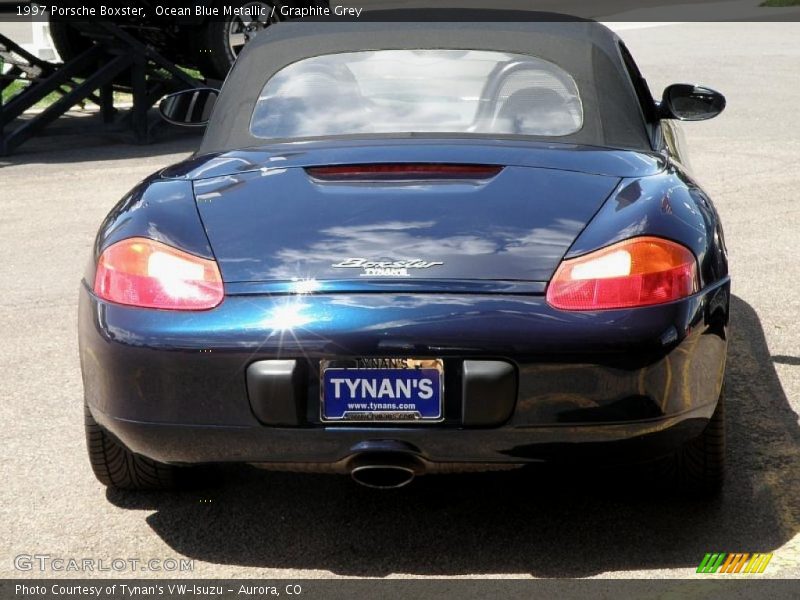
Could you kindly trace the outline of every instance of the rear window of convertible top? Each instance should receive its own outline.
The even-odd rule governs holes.
[[[556,64],[530,56],[492,51],[430,49],[426,50],[378,50],[333,54],[304,59],[281,69],[266,83],[255,106],[250,125],[252,136],[265,139],[282,139],[369,134],[413,133],[487,134],[542,136],[564,136],[577,132],[583,126],[583,108],[575,80]]]

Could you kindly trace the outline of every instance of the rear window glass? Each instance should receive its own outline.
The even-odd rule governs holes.
[[[583,109],[577,87],[572,77],[555,64],[531,56],[491,51],[431,50],[379,50],[326,55],[301,60],[282,69],[269,80],[261,92],[251,119],[250,130],[255,137],[269,139],[396,133],[439,133],[541,136],[564,136],[577,132],[583,126]]]

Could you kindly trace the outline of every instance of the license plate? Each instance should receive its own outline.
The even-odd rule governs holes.
[[[323,421],[370,422],[433,422],[442,420],[443,379],[443,362],[438,359],[373,359],[352,364],[341,361],[321,361],[321,417]]]

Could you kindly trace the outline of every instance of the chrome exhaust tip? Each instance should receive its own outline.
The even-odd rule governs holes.
[[[367,464],[354,467],[351,471],[351,476],[354,481],[366,487],[385,490],[390,489],[397,489],[406,486],[414,479],[416,474],[414,469],[406,466],[386,464]]]
[[[375,489],[395,489],[403,487],[412,482],[417,475],[424,473],[426,465],[414,455],[402,452],[368,452],[359,454],[352,458],[348,466],[352,479],[363,486]]]

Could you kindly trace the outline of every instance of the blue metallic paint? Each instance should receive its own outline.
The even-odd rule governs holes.
[[[99,257],[99,251],[120,240],[138,236],[150,238],[206,258],[213,258],[213,253],[207,238],[204,234],[195,203],[191,184],[187,182],[164,180],[154,176],[141,183],[114,207],[101,226],[95,246],[95,255]]]
[[[99,302],[85,286],[81,294],[81,355],[87,400],[103,424],[140,452],[158,459],[179,462],[233,459],[231,453],[241,452],[241,459],[259,462],[317,460],[339,460],[349,453],[352,440],[395,439],[410,441],[430,460],[453,458],[436,437],[445,430],[464,431],[451,409],[444,423],[429,428],[324,427],[318,423],[318,359],[346,356],[433,356],[445,358],[445,375],[457,377],[464,358],[511,358],[519,370],[519,396],[512,420],[491,435],[480,433],[481,446],[464,455],[461,460],[499,460],[514,447],[570,440],[575,443],[632,437],[660,431],[668,424],[709,418],[721,385],[726,343],[724,324],[717,323],[710,307],[727,303],[728,283],[722,283],[692,298],[664,306],[589,314],[560,312],[549,307],[541,297],[435,294],[392,295],[388,294],[231,297],[213,311],[194,313],[147,311]],[[252,415],[245,385],[245,370],[253,361],[272,358],[303,360],[307,368],[306,421],[299,430],[265,428]],[[172,444],[166,435],[136,447],[136,437],[159,428],[165,433],[184,427],[219,441],[213,446]],[[253,435],[263,446],[251,446]],[[309,428],[321,430],[306,437]],[[556,430],[569,424],[569,432]]]
[[[671,164],[664,172],[648,177],[633,179],[627,178],[622,181],[613,197],[605,204],[594,218],[591,225],[578,238],[567,253],[566,258],[582,255],[621,240],[642,235],[652,235],[677,241],[692,250],[698,260],[702,284],[718,281],[728,275],[727,255],[718,216],[708,197],[686,173],[675,164]]]
[[[376,259],[419,259],[444,262],[439,266],[414,271],[413,278],[494,280],[548,281],[567,249],[618,184],[619,178],[545,169],[508,166],[488,181],[453,181],[342,183],[315,182],[302,168],[269,169],[194,182],[197,204],[225,282],[260,281],[289,281],[296,278],[317,280],[324,290],[325,281],[358,277],[359,270],[335,268],[331,266],[349,257]],[[353,290],[361,289],[357,281]]]
[[[258,170],[262,168],[279,167],[285,168],[323,165],[364,164],[385,162],[390,156],[394,162],[420,163],[441,161],[443,156],[449,162],[544,168],[618,177],[642,177],[655,174],[663,170],[666,164],[665,157],[659,154],[553,142],[498,140],[489,137],[473,136],[467,139],[439,137],[432,139],[415,136],[391,138],[381,136],[375,139],[363,138],[283,143],[208,155],[196,156],[161,171],[160,175],[165,178],[197,180]]]
[[[519,462],[560,456],[566,446],[594,451],[605,442],[628,440],[625,452],[641,458],[643,448],[662,453],[698,434],[714,409],[724,374],[730,286],[724,243],[717,215],[707,197],[683,170],[664,156],[572,146],[491,142],[397,140],[372,144],[336,142],[294,145],[193,158],[143,182],[113,210],[98,234],[94,258],[111,243],[132,236],[149,236],[207,257],[214,255],[200,218],[202,213],[213,239],[221,226],[227,244],[235,244],[234,230],[249,231],[233,257],[259,266],[237,271],[256,281],[228,282],[225,302],[205,313],[144,310],[101,302],[91,292],[93,272],[88,271],[80,296],[80,353],[87,401],[96,419],[135,451],[163,461],[336,462],[366,440],[392,439],[410,444],[429,460]],[[290,232],[289,212],[272,203],[269,216],[284,214],[282,229],[251,227],[257,200],[267,198],[275,181],[289,203],[292,185],[308,191],[315,189],[300,167],[266,177],[264,168],[408,160],[511,165],[497,182],[504,212],[486,210],[469,233],[479,241],[483,224],[501,219],[512,233],[532,229],[531,222],[507,213],[524,207],[526,175],[562,191],[566,203],[550,200],[544,208],[545,236],[557,220],[582,209],[581,223],[544,263],[531,253],[527,276],[502,271],[500,252],[489,252],[472,272],[465,263],[448,277],[417,277],[385,281],[344,278],[322,281],[319,288],[298,288],[288,271],[276,280],[265,266],[272,252],[295,246],[300,260],[337,214],[340,225],[360,217],[362,226],[376,221],[374,215],[362,214],[364,204],[345,212],[342,198],[372,189],[346,185],[326,196],[339,210],[310,214],[307,195],[295,197],[306,227]],[[446,401],[446,421],[432,427],[323,427],[318,421],[318,360],[342,356],[443,357],[446,377],[460,378],[460,361],[467,357],[512,360],[518,370],[519,390],[515,413],[505,425],[487,430],[464,430],[453,401]],[[629,236],[645,234],[664,236],[689,246],[699,259],[704,286],[697,295],[681,301],[647,308],[580,313],[554,310],[543,299],[547,280],[562,254],[573,257]],[[265,427],[254,418],[247,395],[244,371],[254,360],[295,357],[306,368],[306,419],[298,429]],[[447,210],[426,212],[438,228],[428,241],[466,234],[466,221],[456,201],[485,189],[458,182],[452,196],[437,186],[415,188],[429,203],[444,202]],[[394,220],[404,218],[398,195],[412,190],[377,190]],[[595,190],[586,207],[578,206],[578,188]],[[200,211],[196,208],[191,186],[198,188]],[[495,265],[502,275],[490,280]]]

